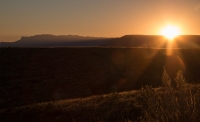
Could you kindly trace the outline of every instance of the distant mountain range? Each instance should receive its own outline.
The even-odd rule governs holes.
[[[164,37],[159,35],[127,35],[117,38],[113,38],[93,37],[87,37],[75,35],[64,35],[58,36],[46,34],[41,34],[43,35],[38,35],[27,37],[21,37],[21,39],[15,42],[2,42],[0,43],[0,47],[52,47],[79,46],[87,46],[92,47],[92,46],[113,47],[141,47],[162,48],[199,48],[200,46],[200,35],[182,35],[177,37],[172,41],[170,41]]]
[[[58,36],[46,34],[41,34],[43,35],[38,35],[27,37],[21,37],[21,39],[15,42],[2,42],[0,43],[0,47],[39,47],[60,46],[58,47],[63,46],[98,46],[104,44],[106,41],[111,39],[111,38],[93,37],[87,37],[75,35],[64,35]]]

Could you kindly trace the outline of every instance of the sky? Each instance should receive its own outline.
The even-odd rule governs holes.
[[[141,34],[146,35],[157,35],[163,27],[169,24],[175,25],[181,30],[181,34],[186,35],[200,35],[200,0],[0,0],[0,42],[14,41],[18,40],[23,36],[32,36],[38,34],[68,35],[94,36],[97,37],[119,37],[125,35]]]

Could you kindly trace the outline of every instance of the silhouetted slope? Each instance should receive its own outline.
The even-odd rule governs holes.
[[[200,46],[200,35],[184,35],[177,37],[175,40],[176,44],[180,47],[185,48],[199,48]]]
[[[167,41],[163,36],[151,35],[126,35],[120,38],[116,38],[109,41],[102,45],[105,46],[115,46],[130,47],[158,47],[161,42],[165,42]]]
[[[126,35],[120,38],[116,38],[106,42],[101,46],[107,46],[111,47],[115,46],[128,47],[145,47],[162,48],[195,48],[199,47],[200,43],[200,36],[198,35],[183,35],[176,37],[173,41],[169,41],[169,40],[162,36],[156,35]]]

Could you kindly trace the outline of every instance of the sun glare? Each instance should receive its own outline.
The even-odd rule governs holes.
[[[161,30],[161,35],[165,36],[167,39],[172,40],[177,36],[180,35],[180,31],[177,27],[170,25],[167,26]]]

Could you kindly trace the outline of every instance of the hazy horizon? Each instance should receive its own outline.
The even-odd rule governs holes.
[[[170,24],[177,26],[181,31],[181,35],[200,35],[200,25],[198,24],[200,20],[200,2],[196,0],[191,1],[187,0],[176,1],[172,0],[156,0],[152,1],[148,0],[129,0],[123,1],[119,0],[99,1],[87,0],[83,1],[79,0],[75,1],[70,0],[62,1],[63,0],[52,1],[42,0],[38,1],[24,0],[16,1],[12,0],[8,1],[6,0],[2,0],[0,6],[0,28],[1,26],[0,35],[0,42],[6,42],[19,40],[23,36],[31,36],[41,34],[64,35],[78,35],[82,36],[105,37],[120,37],[124,35],[159,35],[160,31],[165,25]]]
[[[115,37],[106,37],[100,36],[102,37],[92,36],[86,35],[86,36],[74,34],[59,35],[49,34],[38,34],[34,35],[29,35],[15,36],[4,36],[1,38],[12,39],[14,40],[4,41],[0,41],[0,43],[3,42],[15,42],[19,40],[23,37],[32,37],[38,35],[45,35],[60,36],[67,36],[71,35],[74,36],[89,37],[105,38],[118,38],[128,35],[136,36],[134,35],[149,36],[161,36],[165,37],[163,35],[157,34],[126,34],[121,36]],[[177,37],[181,36],[200,36],[200,34],[198,35],[193,34],[193,35],[192,34],[188,35],[185,35],[181,34],[183,35],[178,35]]]

